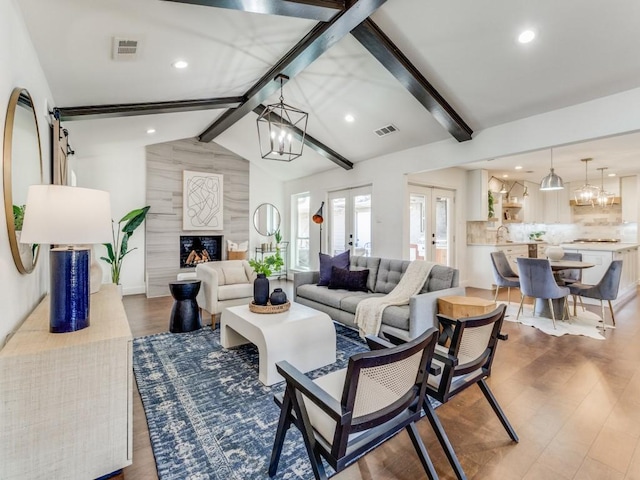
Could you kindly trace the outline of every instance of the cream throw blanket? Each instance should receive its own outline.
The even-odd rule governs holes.
[[[429,274],[435,263],[415,260],[411,262],[398,284],[390,293],[383,297],[377,297],[365,299],[358,303],[355,315],[355,323],[358,325],[361,338],[368,334],[377,335],[380,329],[384,310],[387,306],[398,305],[405,305],[409,304],[410,297],[417,294],[422,288]]]

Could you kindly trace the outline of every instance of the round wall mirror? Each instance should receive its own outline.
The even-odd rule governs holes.
[[[16,267],[23,274],[29,273],[33,270],[38,258],[39,249],[37,245],[19,243],[20,239],[28,186],[42,183],[42,163],[40,139],[36,115],[32,99],[28,91],[17,87],[12,93],[9,101],[5,123],[4,136],[3,167],[3,178],[5,213],[10,247]]]
[[[273,235],[280,227],[280,214],[278,210],[274,205],[267,203],[263,203],[256,208],[253,218],[253,221],[256,231],[262,235],[267,236]]]

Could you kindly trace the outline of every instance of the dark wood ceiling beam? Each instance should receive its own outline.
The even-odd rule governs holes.
[[[308,133],[304,135],[304,144],[318,153],[346,170],[350,170],[353,169],[353,163],[318,140],[312,137]],[[303,134],[302,130],[286,121],[281,117],[273,112],[269,115],[276,118],[280,122],[288,123],[293,135],[299,140],[303,138]],[[262,104],[252,110],[260,116],[266,108],[266,107]]]
[[[235,108],[242,103],[244,97],[223,97],[217,98],[173,101],[123,104],[112,104],[88,106],[64,107],[56,107],[60,114],[60,119],[64,121],[78,120],[90,118],[111,118],[144,115],[184,112],[203,110]]]
[[[318,24],[265,74],[245,95],[246,101],[237,108],[226,111],[199,136],[199,140],[203,142],[211,141],[254,109],[278,90],[280,83],[275,81],[276,76],[280,74],[293,78],[339,41],[383,4],[387,0],[355,0],[348,9],[337,15],[331,22]]]
[[[324,22],[331,20],[334,16],[344,10],[345,6],[343,1],[333,0],[261,0],[257,1],[253,0],[164,0],[179,3],[190,4],[237,10],[249,12],[303,18]]]
[[[451,106],[437,91],[389,38],[371,19],[367,19],[351,32],[354,37],[419,101],[450,134],[460,142],[471,140],[473,131]]]

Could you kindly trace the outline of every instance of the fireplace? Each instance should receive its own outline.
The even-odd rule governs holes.
[[[185,268],[194,267],[198,264],[210,261],[218,261],[222,260],[222,248],[223,236],[219,235],[217,236],[180,236],[180,268]]]

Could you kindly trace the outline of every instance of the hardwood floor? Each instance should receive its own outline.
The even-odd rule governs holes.
[[[469,479],[559,479],[640,479],[640,323],[638,319],[640,304],[637,297],[616,311],[617,328],[606,331],[606,340],[600,341],[578,336],[551,337],[531,327],[505,322],[503,332],[509,333],[509,340],[500,343],[489,384],[520,437],[519,444],[512,443],[478,388],[473,386],[436,410]],[[334,477],[338,480],[396,479],[401,480],[418,480],[426,477],[406,433],[401,433]],[[168,297],[147,299],[142,295],[124,297],[124,302],[133,335],[140,336],[167,331],[172,298]],[[136,387],[134,395],[134,462],[120,475],[127,480],[157,478],[144,412]],[[453,473],[427,421],[421,420],[419,429],[441,479],[455,479]],[[492,291],[468,288],[466,294],[493,299]],[[519,294],[512,292],[512,300]]]

